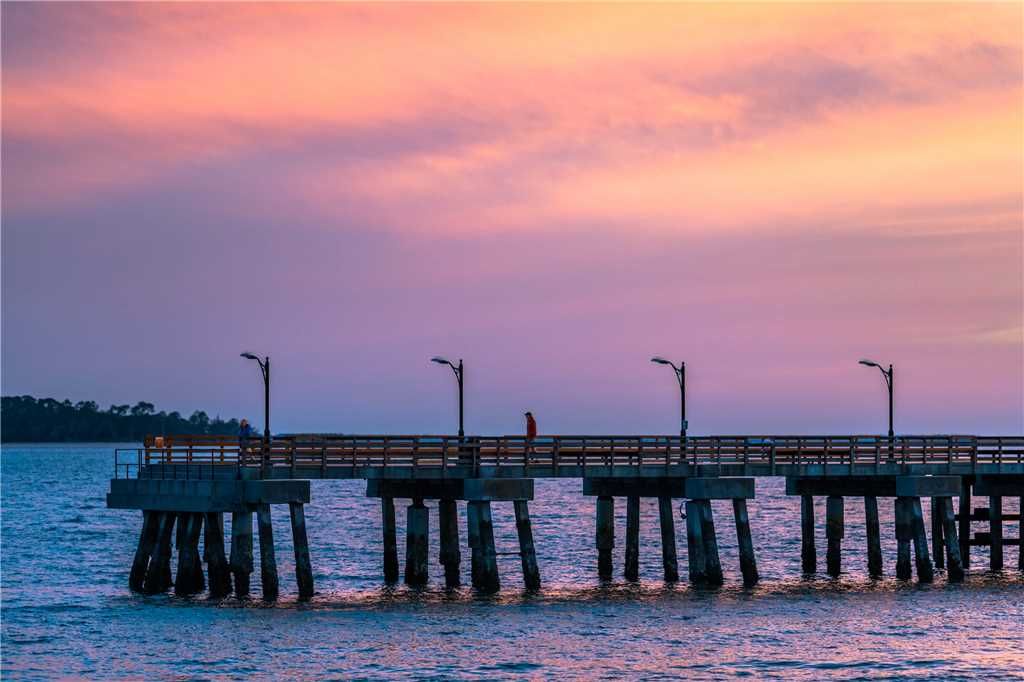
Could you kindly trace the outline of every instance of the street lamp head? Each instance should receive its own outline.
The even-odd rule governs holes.
[[[651,357],[651,362],[658,364],[665,365],[670,365],[671,363],[667,360],[663,358],[657,356],[652,358]]]
[[[873,361],[865,359],[859,360],[859,364],[870,367],[881,367],[879,364]]]
[[[430,358],[432,359],[430,360],[435,363],[442,364],[452,364],[448,360],[442,357],[438,356]]]
[[[253,360],[258,360],[257,356],[250,352],[244,352],[240,354],[240,357]]]

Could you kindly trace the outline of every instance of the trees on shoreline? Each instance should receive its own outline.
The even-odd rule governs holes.
[[[146,435],[172,435],[187,434],[232,435],[238,433],[239,421],[234,418],[225,421],[218,416],[211,419],[204,411],[195,411],[187,418],[176,412],[157,412],[154,404],[141,400],[133,406],[127,404],[111,405],[109,409],[101,410],[95,401],[60,401],[50,398],[39,399],[27,396],[5,396],[0,399],[0,442],[129,442],[142,440]]]

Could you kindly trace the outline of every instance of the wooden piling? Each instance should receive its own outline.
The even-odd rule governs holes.
[[[460,569],[461,555],[459,547],[458,516],[457,502],[453,499],[440,499],[438,505],[439,527],[439,562],[444,568],[446,588],[455,588],[460,586]]]
[[[276,562],[271,511],[270,504],[258,504],[257,509],[257,521],[260,552],[261,574],[261,588],[263,600],[274,601],[279,597],[279,581]]]
[[[801,552],[802,570],[804,574],[816,572],[815,522],[814,517],[814,506],[813,495],[801,495]]]
[[[912,570],[910,554],[910,547],[913,536],[912,512],[910,506],[910,499],[905,497],[897,497],[895,501],[895,527],[897,542],[897,554],[896,577],[901,580],[910,580],[912,576]]]
[[[741,572],[745,586],[752,586],[758,582],[759,578],[749,521],[746,500],[742,498],[733,498],[733,507],[740,561]]]
[[[423,503],[422,499],[416,499],[407,509],[405,584],[412,586],[425,586],[428,581],[428,545],[429,511]]]
[[[960,514],[958,533],[961,559],[964,569],[970,568],[970,554],[971,518],[972,510],[971,483],[964,477],[961,484],[961,493],[959,497],[959,516]]]
[[[178,537],[178,558],[177,573],[175,577],[174,590],[175,594],[181,596],[188,596],[202,591],[201,568],[198,545],[202,526],[203,515],[198,513],[186,513],[181,515],[179,526],[181,531]]]
[[[209,583],[209,596],[214,599],[219,599],[231,593],[231,579],[230,568],[225,554],[224,539],[223,513],[206,513],[204,544],[204,553],[208,565]]]
[[[481,561],[480,589],[487,592],[497,592],[500,588],[493,531],[493,525],[490,501],[476,501],[478,520]]]
[[[612,551],[614,547],[614,498],[607,496],[598,496],[596,506],[596,544],[598,552],[598,575],[601,580],[610,580],[612,576]]]
[[[639,532],[640,500],[639,496],[628,496],[626,511],[626,543],[624,563],[624,577],[630,581],[637,581],[639,576]]]
[[[399,568],[397,548],[396,525],[394,497],[381,497],[382,509],[383,549],[383,569],[385,583],[392,584],[397,582],[399,577]]]
[[[253,570],[253,516],[251,511],[237,511],[232,513],[232,520],[231,527],[232,533],[230,553],[230,564],[233,577],[235,596],[241,598],[248,596],[250,589],[250,577]]]
[[[989,496],[989,513],[990,535],[991,542],[990,549],[990,570],[995,571],[1002,571],[1004,561],[1003,550],[1003,541],[1002,496]]]
[[[314,592],[314,584],[304,514],[304,504],[290,501],[289,506],[293,540],[297,582],[300,601],[312,599]],[[250,539],[251,537],[251,523],[250,525]]]
[[[173,533],[176,516],[174,512],[153,512],[156,514],[157,540],[143,584],[143,592],[147,594],[156,594],[167,590],[171,585],[170,572],[171,538]]]
[[[678,564],[675,532],[673,503],[671,497],[663,496],[659,498],[659,510],[664,579],[667,582],[675,582],[679,580],[678,569]]]
[[[712,507],[710,500],[701,500],[701,517],[706,567],[707,583],[713,586],[718,586],[724,584],[724,578],[720,560]]]
[[[142,592],[148,567],[158,539],[159,525],[159,512],[143,510],[143,521],[139,539],[129,578],[129,588],[135,592]]]
[[[945,546],[948,582],[961,582],[964,578],[964,572],[956,528],[956,524],[951,497],[939,497],[938,502],[938,508],[940,519],[943,525],[945,540]]]
[[[827,543],[826,562],[828,575],[834,578],[839,577],[841,570],[841,546],[845,531],[844,524],[844,497],[835,495],[829,495],[826,501],[826,535]]]
[[[945,567],[944,554],[944,548],[943,525],[941,512],[939,506],[939,499],[933,496],[930,500],[930,522],[932,534],[931,540],[932,544],[932,554],[935,568],[941,569]]]
[[[480,516],[478,503],[471,501],[466,504],[467,514],[467,538],[471,553],[471,583],[474,588],[481,589],[483,584],[481,577],[483,573],[483,559],[480,536]]]
[[[707,580],[707,569],[704,548],[701,502],[694,500],[688,500],[685,505],[686,513],[688,559],[688,572],[690,582],[695,585],[704,584]]]
[[[877,497],[868,495],[864,498],[867,547],[867,564],[869,577],[878,578],[883,575],[883,562],[880,535],[879,515]]]
[[[524,581],[525,587],[529,590],[536,590],[540,588],[541,583],[528,508],[527,500],[514,500],[514,507]]]
[[[933,582],[933,567],[929,557],[928,542],[924,522],[920,497],[909,497],[912,519],[913,539],[916,571],[919,582],[924,583]]]

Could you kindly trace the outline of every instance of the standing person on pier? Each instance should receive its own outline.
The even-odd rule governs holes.
[[[537,425],[531,411],[526,411],[524,415],[526,419],[526,432],[525,453],[528,457],[533,451],[533,442],[537,436]]]
[[[245,459],[244,453],[248,446],[248,442],[252,435],[252,429],[247,419],[242,418],[239,427],[239,448],[241,459]]]

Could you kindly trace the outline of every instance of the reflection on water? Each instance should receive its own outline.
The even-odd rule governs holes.
[[[498,556],[503,588],[498,596],[477,596],[470,587],[446,592],[437,558],[436,507],[431,507],[431,588],[382,587],[378,502],[363,497],[363,483],[351,481],[315,482],[306,515],[318,595],[311,604],[295,604],[294,570],[286,510],[274,510],[283,600],[278,604],[130,595],[125,584],[141,520],[137,513],[105,510],[104,496],[111,471],[110,446],[5,447],[2,459],[3,587],[2,660],[5,678],[72,677],[272,678],[287,673],[307,677],[586,677],[622,675],[713,678],[736,675],[798,679],[886,677],[983,678],[1021,676],[1024,657],[1024,579],[1016,569],[1016,548],[1007,548],[1007,571],[988,575],[986,550],[975,548],[972,571],[963,585],[947,585],[940,570],[933,585],[904,584],[893,580],[895,549],[891,501],[880,502],[887,578],[874,582],[867,577],[861,500],[847,499],[842,578],[800,577],[798,499],[785,497],[781,480],[761,479],[750,512],[762,583],[750,590],[741,587],[730,505],[714,503],[727,585],[716,591],[692,590],[685,581],[667,587],[662,581],[656,502],[642,504],[641,582],[632,586],[619,578],[605,586],[596,581],[593,499],[580,496],[580,481],[538,481],[531,509],[544,588],[537,594],[524,592],[517,555]],[[493,505],[498,552],[517,549],[511,504]],[[617,503],[616,575],[621,577],[625,504]],[[681,573],[685,576],[686,543],[681,522],[677,526]],[[1005,512],[1016,513],[1018,500],[1006,499]],[[1014,537],[1016,523],[1005,523],[1007,536]],[[823,570],[824,530],[818,529]],[[464,550],[464,579],[468,581],[468,551]],[[460,521],[465,547],[464,508]]]

